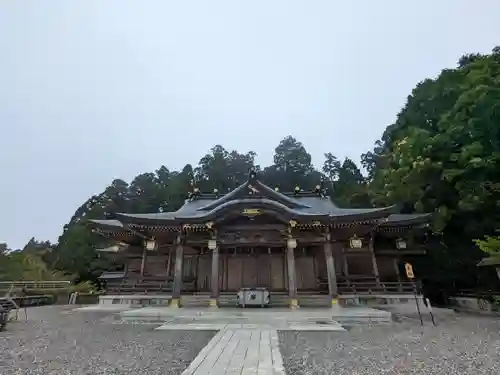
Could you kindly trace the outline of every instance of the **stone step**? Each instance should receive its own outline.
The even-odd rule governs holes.
[[[299,295],[298,298],[298,302],[300,306],[307,307],[329,307],[331,304],[331,300],[329,296],[325,295]]]
[[[189,295],[187,296],[182,296],[181,299],[181,306],[186,307],[205,307],[209,306],[210,299],[210,295]]]

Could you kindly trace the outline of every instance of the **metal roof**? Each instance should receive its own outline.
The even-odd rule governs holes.
[[[115,215],[121,220],[91,220],[91,222],[100,226],[118,227],[126,229],[122,222],[155,222],[165,223],[179,221],[209,220],[217,217],[219,211],[231,208],[248,207],[252,208],[267,207],[286,214],[290,217],[298,218],[342,220],[366,220],[380,217],[389,219],[384,225],[401,225],[428,220],[429,214],[413,214],[405,215],[396,213],[396,206],[377,208],[366,208],[358,209],[337,207],[331,200],[320,192],[302,192],[285,194],[274,190],[257,179],[254,172],[250,179],[246,182],[227,194],[219,197],[215,194],[200,194],[190,197],[177,211],[158,213],[143,213],[139,214],[127,213],[119,213]]]

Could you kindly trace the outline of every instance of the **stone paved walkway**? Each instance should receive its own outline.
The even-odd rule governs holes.
[[[285,375],[282,357],[279,350],[279,342],[277,330],[249,329],[226,329],[219,332],[202,350],[182,375]]]

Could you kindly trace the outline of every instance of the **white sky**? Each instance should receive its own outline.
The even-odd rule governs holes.
[[[358,161],[360,154],[368,150],[396,116],[417,81],[437,75],[442,68],[454,67],[459,57],[465,52],[489,52],[500,40],[500,1],[436,0],[295,1],[289,0],[220,1],[36,0],[0,0],[0,242],[6,241],[12,248],[21,247],[31,237],[55,241],[77,207],[91,195],[101,192],[115,177],[129,181],[139,173],[156,170],[162,163],[175,170],[187,163],[195,164],[215,143],[242,152],[254,149],[258,154],[258,162],[263,165],[271,163],[274,148],[284,136],[291,134],[304,143],[316,165],[321,165],[324,152],[331,152],[340,158],[348,156]]]

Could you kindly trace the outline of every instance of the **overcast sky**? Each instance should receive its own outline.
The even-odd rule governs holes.
[[[325,151],[359,161],[359,155],[369,149],[395,117],[415,83],[427,77],[436,76],[442,68],[455,66],[458,58],[465,52],[489,52],[500,40],[500,0],[438,0],[412,1],[390,0],[299,1],[285,0],[220,1],[34,0],[0,0],[0,242],[7,242],[12,248],[21,247],[32,237],[55,241],[74,212],[90,195],[100,193],[115,177],[129,181],[139,173],[153,171],[163,164],[174,170],[188,163],[195,164],[215,143],[240,151],[255,150],[262,166],[271,163],[274,148],[284,136],[291,134],[304,143],[316,165],[321,165]]]

